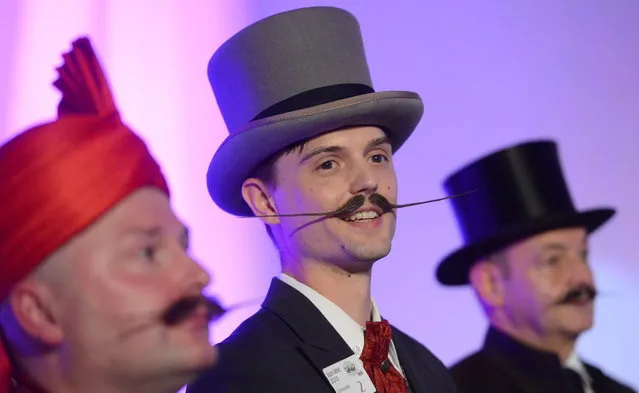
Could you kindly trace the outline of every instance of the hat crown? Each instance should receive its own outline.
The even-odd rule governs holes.
[[[342,9],[331,7],[310,7],[277,14],[259,21],[245,28],[226,41],[211,57],[208,67],[208,77],[222,115],[230,134],[242,129],[245,125],[256,119],[317,105],[351,96],[373,92],[371,78],[366,59],[359,23],[353,15]]]
[[[444,187],[447,193],[453,194],[477,190],[468,196],[452,199],[451,203],[463,238],[466,244],[476,243],[497,235],[507,228],[556,214],[564,214],[575,213],[575,208],[561,166],[556,143],[549,140],[542,140],[522,143],[490,154],[471,163],[454,173],[445,180]]]

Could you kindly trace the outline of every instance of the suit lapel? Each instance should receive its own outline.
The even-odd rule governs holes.
[[[329,322],[308,298],[292,287],[278,279],[274,277],[262,307],[278,315],[295,333],[300,341],[298,347],[302,354],[322,376],[329,388],[330,386],[323,373],[322,369],[353,355],[352,351]]]
[[[405,344],[400,335],[396,334],[395,329],[393,329],[393,341],[402,370],[403,370],[409,385],[411,393],[422,393],[427,391],[422,380],[428,378],[427,369],[417,370],[412,366],[416,363],[412,358],[411,353],[406,348]],[[432,391],[432,385],[430,391]],[[436,378],[432,380],[437,380]]]
[[[592,388],[594,392],[629,392],[626,390],[615,381],[611,378],[606,375],[599,369],[590,364],[584,363],[584,365],[591,379]]]

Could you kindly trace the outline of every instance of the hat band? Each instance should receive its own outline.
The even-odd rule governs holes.
[[[374,91],[372,87],[362,84],[337,84],[313,89],[303,92],[279,102],[267,108],[251,120],[254,121],[273,116],[279,115],[285,113],[308,108],[336,101],[361,95],[373,93]]]

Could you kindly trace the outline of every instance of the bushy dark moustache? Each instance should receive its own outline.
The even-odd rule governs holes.
[[[198,296],[186,296],[176,301],[161,315],[161,319],[165,324],[170,326],[178,324],[189,317],[201,304],[206,308],[207,318],[209,322],[214,322],[230,311],[256,303],[257,299],[252,300],[240,303],[230,307],[224,307],[216,298],[199,294]]]

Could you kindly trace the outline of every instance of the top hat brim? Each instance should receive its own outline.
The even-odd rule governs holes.
[[[417,92],[387,91],[366,94],[339,100],[250,122],[242,129],[234,132],[225,139],[216,152],[210,163],[207,174],[207,185],[210,196],[219,207],[230,214],[247,217],[255,215],[242,198],[241,188],[244,181],[252,175],[258,166],[268,158],[292,145],[328,132],[347,127],[362,126],[376,126],[384,129],[395,153],[415,129],[423,114],[423,103]]]
[[[467,245],[453,252],[440,262],[436,271],[437,280],[444,286],[459,286],[468,284],[470,269],[477,261],[509,245],[535,235],[548,231],[561,228],[584,227],[589,234],[595,231],[610,219],[615,214],[615,210],[611,208],[602,208],[576,212],[551,215],[535,220],[531,220],[504,230],[499,234],[480,242]]]

